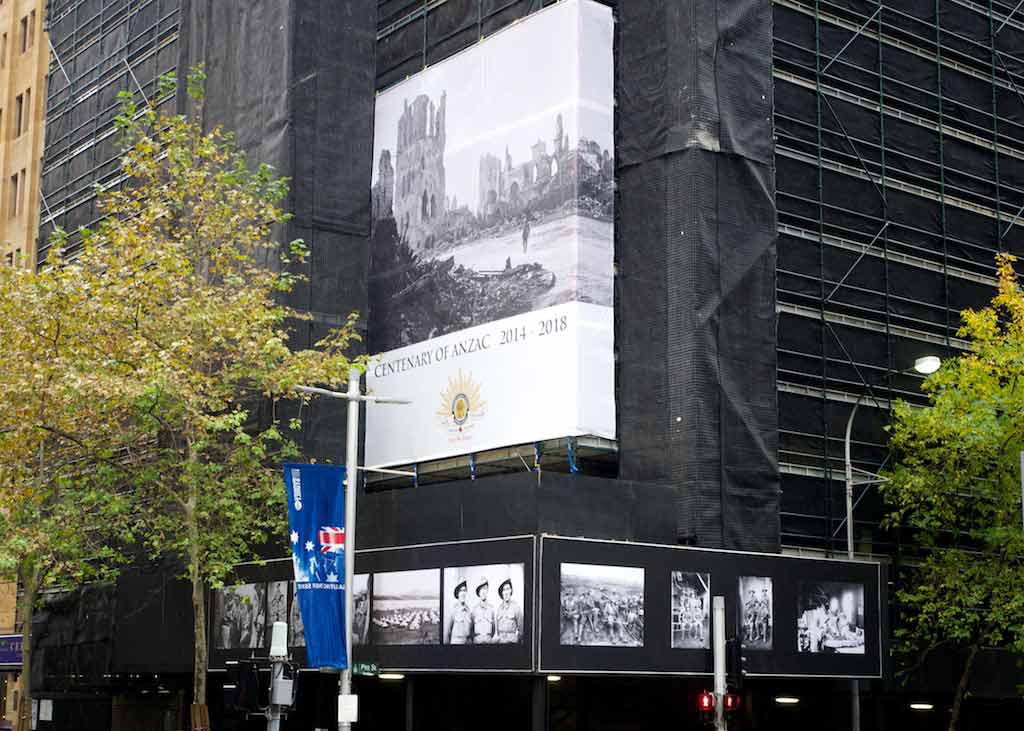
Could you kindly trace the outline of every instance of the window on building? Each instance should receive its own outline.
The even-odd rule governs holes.
[[[14,121],[13,136],[16,137],[21,134],[22,120],[24,112],[24,94],[18,94],[14,103],[16,104]]]
[[[5,67],[6,63],[7,39],[7,33],[3,33],[0,37],[0,68]]]
[[[14,264],[14,257],[12,252],[7,252],[5,256],[6,264],[8,267],[12,267]]]
[[[31,89],[27,89],[24,93],[24,107],[22,115],[22,122],[19,134],[27,133],[31,118]]]
[[[19,215],[23,213],[26,194],[26,169],[23,168],[19,174],[18,198],[17,205],[18,203],[18,208],[17,212]]]
[[[31,48],[34,44],[35,38],[36,16],[36,11],[32,10],[29,16],[28,37],[28,46]]]
[[[20,52],[23,53],[27,52],[29,40],[28,36],[29,32],[29,19],[27,15],[20,20],[19,32],[20,44]]]
[[[19,177],[17,173],[10,177],[9,190],[8,215],[9,218],[14,218],[17,214],[19,195]]]

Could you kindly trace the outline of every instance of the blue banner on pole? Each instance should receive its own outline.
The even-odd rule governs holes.
[[[289,512],[290,536],[297,598],[305,631],[307,662],[310,667],[344,669],[348,667],[345,636],[345,560],[344,467],[332,465],[284,464],[284,472]]]

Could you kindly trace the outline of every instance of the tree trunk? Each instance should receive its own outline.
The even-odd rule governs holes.
[[[32,625],[39,587],[39,572],[35,563],[29,560],[22,564],[19,576],[22,592],[20,603],[23,639],[22,644],[22,668],[19,682],[20,696],[17,714],[19,731],[29,731],[31,727],[32,697],[31,690],[31,667],[33,644]]]
[[[970,647],[966,661],[956,691],[950,719],[949,731],[958,731],[963,700],[967,690],[973,665],[977,654],[979,650],[979,646],[975,644]]]
[[[206,708],[207,662],[208,648],[206,638],[204,585],[200,568],[199,528],[196,510],[198,502],[197,488],[193,485],[191,495],[187,503],[185,514],[189,539],[188,543],[189,575],[191,581],[194,637],[193,669],[194,683],[192,718],[192,731],[209,731]],[[188,449],[191,457],[191,443]]]

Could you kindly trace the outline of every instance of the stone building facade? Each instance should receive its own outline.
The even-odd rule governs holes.
[[[407,102],[398,123],[398,134],[394,178],[394,216],[400,233],[414,250],[433,248],[439,223],[444,219],[446,200],[444,156],[446,142],[445,127],[446,94],[442,92],[438,105],[425,94],[418,95],[411,104]],[[383,152],[379,163],[384,166],[385,160]]]

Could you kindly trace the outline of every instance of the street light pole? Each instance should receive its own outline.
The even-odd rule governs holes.
[[[309,394],[347,400],[347,425],[346,438],[344,506],[345,534],[345,600],[344,615],[347,667],[341,672],[339,692],[339,717],[344,713],[344,718],[339,718],[339,731],[351,731],[352,723],[356,721],[357,707],[352,691],[352,624],[354,599],[351,589],[353,585],[355,568],[356,498],[358,479],[359,402],[369,402],[389,404],[410,404],[408,400],[360,394],[360,372],[353,368],[349,372],[348,390],[344,393],[311,386],[296,386],[295,390]],[[387,472],[400,473],[393,470]]]
[[[345,521],[346,541],[345,560],[345,633],[347,666],[342,672],[340,682],[340,695],[343,697],[352,695],[352,619],[354,604],[351,588],[354,584],[356,492],[358,465],[358,435],[359,425],[360,377],[359,372],[354,369],[349,371],[349,381],[347,395],[346,467],[345,478]],[[351,727],[351,721],[339,721],[339,731],[348,731]]]
[[[851,458],[851,435],[853,422],[864,395],[862,394],[855,403],[851,411],[846,425],[844,446],[845,462],[845,483],[847,552],[849,561],[854,559],[853,501],[854,488],[852,459]],[[859,679],[851,679],[851,731],[860,731]]]
[[[867,394],[861,394],[856,400],[847,420],[844,443],[846,520],[847,554],[849,560],[854,560],[854,525],[853,521],[854,499],[854,472],[851,453],[851,438],[853,422],[860,406]],[[851,679],[851,731],[860,731],[859,679]],[[913,370],[922,375],[929,375],[940,368],[941,362],[937,356],[924,356],[915,360]],[[875,476],[876,480],[867,482],[867,485],[882,478]],[[898,371],[899,374],[907,371]]]

